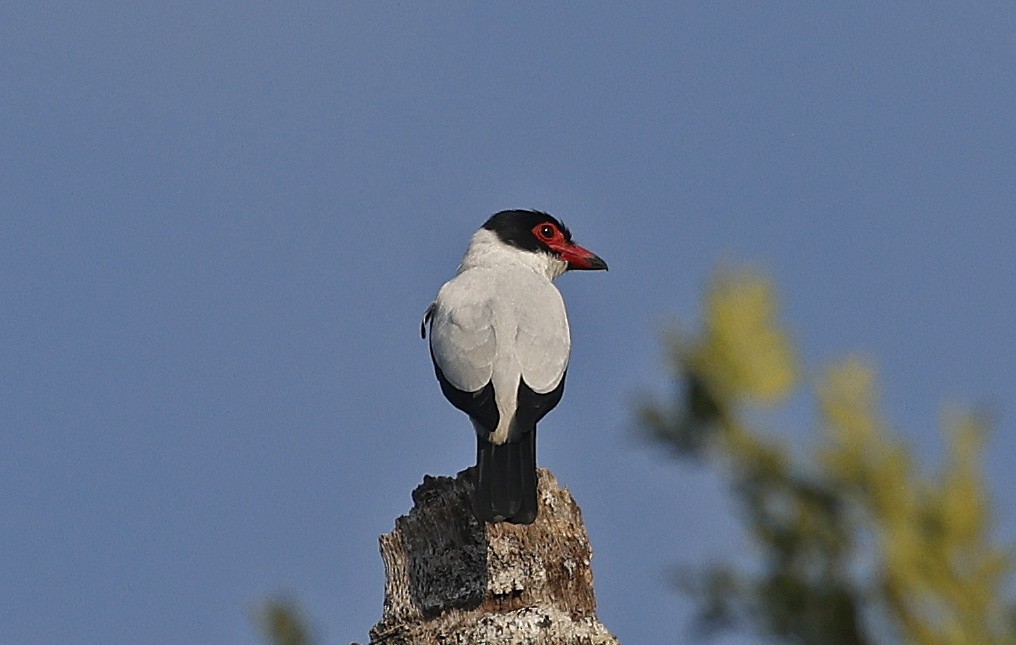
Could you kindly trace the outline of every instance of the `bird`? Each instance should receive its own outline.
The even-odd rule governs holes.
[[[451,404],[469,416],[476,434],[477,449],[472,510],[477,521],[491,523],[533,524],[538,514],[536,458],[536,426],[561,400],[570,357],[571,337],[564,301],[553,281],[569,270],[608,270],[605,260],[573,242],[570,230],[560,221],[546,212],[519,209],[496,212],[472,235],[455,277],[445,283],[425,312],[420,335],[426,340],[429,325],[429,348],[440,390]]]

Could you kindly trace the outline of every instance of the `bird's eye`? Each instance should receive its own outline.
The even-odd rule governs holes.
[[[555,232],[553,227],[548,224],[544,224],[540,229],[540,234],[543,238],[548,240],[553,238]]]

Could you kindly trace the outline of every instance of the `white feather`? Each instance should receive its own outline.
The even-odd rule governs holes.
[[[559,385],[567,367],[570,353],[570,334],[564,302],[552,279],[562,274],[567,265],[551,254],[529,252],[503,244],[494,233],[481,228],[473,237],[456,276],[442,287],[434,304],[430,342],[435,361],[447,380],[459,390],[474,392],[493,382],[500,419],[497,429],[488,440],[503,444],[514,421],[520,378],[537,393],[548,393]]]

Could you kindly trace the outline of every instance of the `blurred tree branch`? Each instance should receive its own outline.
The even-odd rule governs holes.
[[[677,389],[673,402],[648,401],[639,410],[640,423],[652,437],[680,457],[714,465],[728,477],[751,539],[758,545],[762,560],[756,573],[739,572],[721,564],[680,576],[679,586],[700,600],[699,624],[705,632],[744,627],[784,642],[849,645],[893,641],[923,645],[1016,643],[1016,629],[1009,603],[1001,596],[1011,569],[1010,552],[993,545],[989,537],[991,508],[981,481],[979,457],[987,423],[970,413],[955,413],[946,420],[949,455],[937,477],[925,477],[913,465],[910,451],[881,418],[874,369],[856,356],[832,367],[811,387],[821,419],[819,446],[812,455],[792,450],[751,423],[757,413],[786,406],[801,380],[790,339],[778,322],[773,288],[767,279],[748,272],[725,272],[716,279],[708,293],[701,332],[694,336],[670,332],[664,338]]]

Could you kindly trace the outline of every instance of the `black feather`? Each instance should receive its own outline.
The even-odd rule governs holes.
[[[500,415],[495,400],[493,383],[489,382],[485,387],[475,392],[468,392],[458,389],[447,380],[435,361],[433,366],[443,394],[453,406],[469,415],[476,422],[489,432],[493,432],[496,428],[500,419]]]
[[[507,521],[518,524],[529,524],[535,521],[538,513],[536,457],[536,424],[552,409],[558,404],[563,394],[565,380],[563,376],[561,383],[549,393],[537,394],[521,380],[518,391],[518,406],[513,430],[505,443],[499,445],[489,442],[486,437],[477,436],[477,461],[473,509],[478,521],[491,522]]]
[[[535,453],[536,432],[535,428],[528,432],[518,441],[494,444],[481,437],[477,436],[477,462],[473,503],[473,511],[478,521],[491,523],[506,521],[517,524],[530,524],[536,519],[538,511],[536,462]]]
[[[551,223],[560,230],[566,241],[571,241],[571,233],[563,223],[548,213],[532,210],[507,210],[496,213],[487,220],[482,228],[494,232],[502,242],[523,250],[535,252],[553,252],[550,248],[533,233],[533,228],[542,223]]]
[[[422,339],[426,339],[427,324],[429,323],[433,316],[434,312],[436,308],[436,303],[431,303],[426,310],[422,321],[421,322],[420,330]]]

